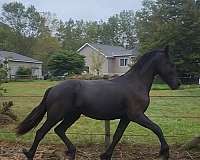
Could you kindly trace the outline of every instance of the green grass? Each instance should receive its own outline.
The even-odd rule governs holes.
[[[157,84],[152,87],[151,95],[155,97],[151,97],[151,103],[147,111],[147,115],[155,122],[160,125],[164,133],[167,137],[168,142],[172,143],[183,143],[193,137],[200,133],[200,119],[196,118],[182,118],[185,117],[200,117],[200,97],[164,97],[160,98],[154,96],[200,96],[200,87],[196,85],[190,86],[184,86],[179,90],[174,91],[170,90],[167,85],[157,85]],[[94,135],[97,134],[104,134],[104,121],[99,121],[84,117],[82,117],[67,131],[70,133],[82,133],[85,135],[70,134],[69,137],[76,143],[103,143],[104,137],[101,135]],[[4,84],[4,86],[7,90],[6,96],[38,96],[42,95],[47,87],[54,85],[59,82],[49,81],[35,81],[31,82],[12,82]],[[122,140],[125,143],[157,143],[158,141],[155,135],[150,131],[139,126],[131,122],[126,131]],[[42,97],[5,97],[0,99],[3,101],[6,100],[13,100],[14,104],[13,110],[17,115],[20,121],[39,103]],[[13,124],[3,128],[0,128],[0,140],[18,141],[19,140],[23,142],[32,142],[34,134],[35,131],[31,132],[24,136],[17,139],[13,131],[17,124]],[[46,137],[43,142],[50,143],[61,143],[58,137],[51,131]],[[111,131],[113,134],[117,125],[118,121],[111,121]],[[85,134],[95,134],[91,136]],[[138,136],[131,136],[133,135],[140,135]],[[175,118],[169,118],[171,117],[177,117]]]

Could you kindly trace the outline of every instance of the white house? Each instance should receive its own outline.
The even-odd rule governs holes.
[[[43,78],[42,73],[42,62],[23,55],[12,52],[4,51],[0,51],[0,62],[3,63],[5,62],[3,61],[7,61],[7,65],[6,63],[8,70],[8,77],[12,77],[16,75],[16,73],[19,68],[19,67],[30,68],[32,71],[32,76],[33,76],[39,79]]]

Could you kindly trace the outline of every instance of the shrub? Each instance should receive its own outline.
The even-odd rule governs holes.
[[[16,75],[21,76],[28,76],[32,75],[32,72],[30,68],[20,67],[19,67],[16,73]]]
[[[17,119],[17,117],[14,113],[12,109],[13,103],[14,102],[10,101],[8,102],[3,102],[1,107],[0,108],[0,114],[6,115],[10,117],[11,119],[16,121]]]
[[[67,79],[72,79],[87,80],[93,80],[106,79],[110,79],[114,78],[108,75],[98,75],[100,76],[96,75],[89,74],[85,74],[83,75],[76,75],[68,76]]]

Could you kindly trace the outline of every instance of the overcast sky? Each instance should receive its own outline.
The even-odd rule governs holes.
[[[58,16],[57,17],[63,20],[67,20],[70,18],[78,20],[82,19],[85,20],[105,20],[111,16],[123,10],[133,10],[135,11],[141,8],[142,4],[142,0],[0,0],[0,7],[2,7],[2,4],[11,2],[16,1],[21,2],[27,6],[32,5],[34,5],[37,9],[38,10],[42,12],[51,11],[49,12],[54,13]]]

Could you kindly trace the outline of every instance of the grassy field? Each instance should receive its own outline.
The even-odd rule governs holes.
[[[196,117],[200,117],[200,97],[155,97],[158,96],[200,96],[200,87],[196,85],[192,86],[184,86],[179,90],[173,91],[169,89],[166,85],[153,85],[151,93],[151,103],[147,112],[147,115],[155,122],[160,125],[169,142],[172,144],[177,143],[183,143],[191,138],[196,135],[200,134],[200,119]],[[45,81],[35,81],[33,82],[12,82],[4,84],[4,86],[7,90],[6,96],[37,96],[35,97],[7,97],[1,98],[1,101],[6,100],[13,100],[14,104],[13,110],[17,115],[20,121],[39,103],[42,97],[36,97],[38,96],[42,96],[46,88],[50,86],[54,85],[59,82]],[[90,118],[81,117],[69,130],[69,136],[76,144],[91,143],[103,143],[104,138],[103,135],[95,135],[104,133],[104,121],[100,121],[89,119]],[[125,143],[157,143],[158,141],[155,135],[150,131],[139,126],[131,122],[126,131],[122,140]],[[33,141],[34,131],[24,136],[19,138],[15,136],[14,131],[16,124],[14,124],[0,129],[0,140],[18,141],[27,142]],[[43,142],[47,143],[61,143],[58,137],[54,134],[52,130],[47,136]],[[114,132],[118,122],[117,120],[111,122],[111,127],[112,133]],[[94,134],[89,136],[86,134]],[[197,118],[190,118],[195,117]]]

